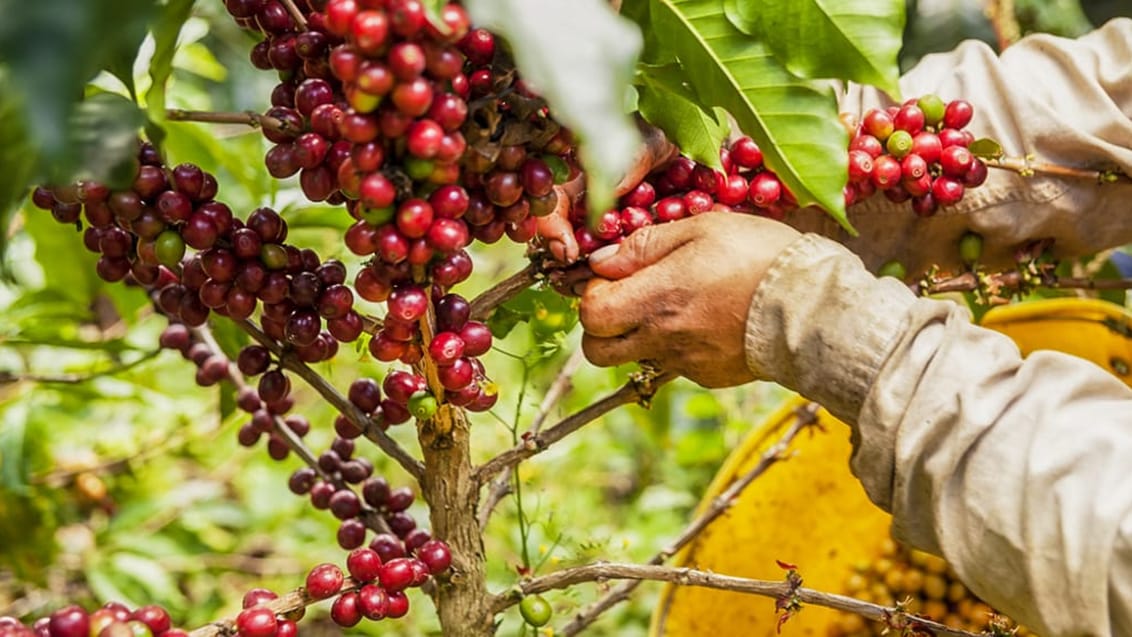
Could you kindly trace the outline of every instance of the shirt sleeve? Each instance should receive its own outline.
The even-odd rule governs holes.
[[[1132,635],[1132,390],[1093,363],[1055,352],[1037,352],[1024,359],[1008,337],[970,324],[967,310],[950,302],[919,299],[892,278],[876,279],[865,271],[859,258],[833,242],[810,233],[783,252],[755,293],[748,319],[746,351],[750,368],[760,377],[775,380],[820,403],[852,427],[852,468],[875,503],[893,514],[894,535],[914,546],[944,555],[975,594],[1042,635]]]
[[[1132,24],[1132,19],[1117,18],[1078,40],[1036,34],[1018,41],[998,57],[984,42],[966,42],[951,52],[927,56],[901,79],[900,87],[905,98],[934,92],[946,100],[965,99],[975,107],[975,116],[968,128],[976,137],[988,137],[1000,142],[1008,156],[1091,170],[1116,168],[1132,175]],[[1015,247],[1039,239],[1054,238],[1053,255],[1060,258],[1090,254],[1132,242],[1132,183],[1100,184],[1087,179],[1044,176],[1024,177],[1006,170],[992,169],[986,183],[967,192],[962,201],[925,219],[912,214],[909,203],[894,204],[878,194],[849,209],[849,218],[861,236],[852,237],[818,209],[799,210],[787,217],[800,230],[820,233],[849,246],[873,270],[889,259],[899,260],[913,274],[935,264],[947,267],[958,265],[957,241],[968,229],[984,235],[984,257],[989,266],[1012,264]],[[860,114],[869,108],[890,106],[894,102],[876,89],[850,84],[840,97],[841,111]]]

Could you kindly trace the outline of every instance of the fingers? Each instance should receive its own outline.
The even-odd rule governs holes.
[[[601,337],[588,333],[583,334],[582,343],[583,351],[587,359],[594,365],[604,367],[613,366],[649,358],[649,350],[655,349],[648,346],[642,334],[637,332],[626,335],[611,337]]]
[[[636,231],[616,245],[607,246],[596,251],[590,255],[589,262],[592,269],[597,276],[609,279],[622,279],[658,261],[692,240],[700,229],[694,218],[680,223],[647,226]]]
[[[633,164],[616,187],[615,194],[619,197],[634,189],[650,172],[672,160],[678,153],[677,147],[671,143],[660,129],[643,123],[640,127],[644,142],[634,159]]]
[[[579,257],[580,251],[568,218],[570,208],[573,204],[573,200],[561,186],[554,186],[557,197],[557,203],[555,209],[545,216],[537,218],[536,223],[538,236],[542,237],[547,248],[556,260],[568,264],[575,262]]]
[[[586,286],[579,309],[579,319],[586,333],[598,337],[615,337],[627,334],[638,328],[643,321],[643,313],[650,304],[648,299],[649,289],[638,285],[635,280],[619,282],[602,279],[592,279]]]

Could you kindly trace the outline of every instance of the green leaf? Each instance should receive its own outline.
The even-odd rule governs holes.
[[[108,93],[99,93],[77,104],[70,119],[71,153],[67,161],[59,163],[52,171],[51,180],[55,183],[67,183],[79,178],[90,179],[106,183],[112,188],[124,187],[131,182],[136,171],[134,160],[137,150],[137,134],[144,121],[144,117],[135,103],[119,95]]]
[[[149,68],[151,85],[146,94],[146,104],[149,121],[147,132],[150,142],[160,145],[165,133],[160,126],[165,120],[166,96],[167,82],[173,70],[173,61],[179,35],[184,24],[189,18],[195,0],[169,0],[152,27],[155,47]]]
[[[32,2],[17,0],[0,0],[0,60],[4,60],[11,74],[12,88],[22,100],[24,116],[32,142],[41,150],[45,165],[52,166],[70,154],[70,141],[66,125],[77,100],[81,99],[83,84],[101,69],[109,67],[121,68],[124,57],[132,60],[144,35],[148,18],[156,5],[150,0],[39,0]]]
[[[732,24],[745,33],[766,44],[789,71],[803,78],[836,78],[877,86],[894,98],[899,99],[899,76],[898,55],[902,45],[905,14],[905,0],[765,0],[756,3],[739,0],[724,0],[725,12]]]
[[[16,101],[16,97],[7,81],[6,75],[0,67],[0,174],[5,175],[0,181],[0,277],[6,278],[5,255],[9,235],[8,228],[18,204],[27,194],[27,186],[32,177],[37,155],[28,138],[21,105]]]
[[[642,40],[639,30],[629,21],[617,15],[604,0],[471,0],[466,4],[475,22],[503,36],[511,44],[520,72],[547,100],[556,119],[572,130],[580,139],[580,155],[587,171],[587,200],[591,211],[602,211],[614,204],[614,187],[631,164],[640,143],[639,131],[623,110]]]
[[[676,52],[685,68],[696,70],[687,74],[703,103],[723,107],[734,117],[742,131],[750,136],[761,146],[767,164],[787,186],[801,205],[819,204],[852,234],[857,234],[846,218],[842,191],[847,180],[847,133],[839,122],[836,98],[829,84],[799,79],[791,74],[777,61],[766,47],[741,33],[727,20],[721,3],[716,0],[652,0],[651,15],[655,27]]]
[[[977,157],[984,159],[996,159],[1000,158],[1005,154],[1001,145],[995,140],[988,138],[982,138],[972,142],[969,146],[970,152]]]
[[[713,113],[706,112],[698,103],[696,96],[685,83],[684,73],[677,64],[661,67],[647,67],[640,72],[639,99],[638,106],[641,114],[649,123],[662,129],[671,140],[680,148],[682,153],[694,160],[722,171],[720,149],[729,133],[726,120],[718,121]]]

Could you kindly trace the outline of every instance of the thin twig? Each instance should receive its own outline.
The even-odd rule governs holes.
[[[263,604],[277,615],[282,616],[290,615],[306,607],[323,601],[310,598],[306,593],[304,588],[298,588]],[[223,637],[236,634],[235,617],[215,621],[189,632],[189,637]],[[338,594],[354,591],[360,588],[361,584],[348,576]]]
[[[516,602],[517,598],[551,590],[568,588],[581,583],[621,579],[664,581],[686,586],[696,586],[752,594],[777,599],[794,599],[802,603],[858,614],[866,618],[891,624],[904,620],[909,628],[929,631],[936,636],[963,637],[980,637],[978,634],[947,626],[938,622],[912,615],[898,608],[883,606],[845,596],[794,586],[785,581],[759,580],[723,575],[688,568],[599,562],[562,570],[522,582],[508,595],[496,599],[492,607],[493,612],[500,612]]]
[[[528,429],[526,437],[537,435],[551,410],[572,388],[572,378],[584,360],[584,352],[580,349],[576,349],[563,365],[555,379],[548,389]],[[485,528],[495,507],[511,492],[511,476],[504,471],[493,480],[477,517],[481,529]]]
[[[308,24],[305,16],[295,3],[294,0],[281,0],[281,2],[288,12],[296,24],[298,31],[306,31],[308,28]]]
[[[171,121],[189,121],[206,123],[229,124],[239,124],[285,133],[299,135],[302,131],[295,129],[284,121],[274,117],[259,114],[253,111],[239,112],[219,112],[178,109],[167,109],[165,118]]]
[[[0,370],[0,385],[24,381],[47,384],[80,384],[96,378],[116,374],[130,369],[154,358],[161,353],[163,349],[148,351],[140,357],[127,363],[115,365],[104,369],[84,374],[69,373],[55,374],[37,374],[33,373],[17,374],[4,370]]]
[[[319,478],[334,485],[337,490],[354,489],[343,480],[332,475],[323,470],[313,452],[279,415],[272,414],[274,431],[301,460],[315,471]],[[368,505],[363,498],[359,496],[362,505],[362,512],[359,517],[367,527],[377,533],[388,533],[392,531],[378,510]],[[223,353],[206,324],[193,329],[194,334],[215,353]],[[248,386],[242,374],[236,366],[230,362],[228,376],[239,392]]]
[[[692,521],[677,538],[652,557],[646,564],[655,566],[662,564],[686,546],[732,506],[742,491],[774,464],[786,458],[786,452],[799,432],[817,421],[816,415],[820,407],[817,403],[810,402],[797,409],[794,422],[775,444],[764,451],[755,466],[732,482],[722,493],[712,500],[710,506]],[[622,582],[605,593],[602,597],[577,613],[561,632],[564,637],[578,634],[592,623],[602,614],[617,604],[628,599],[633,590],[637,588],[642,580],[632,579]]]
[[[1118,183],[1132,183],[1132,177],[1118,170],[1091,170],[1040,162],[1033,162],[1025,158],[1015,158],[1003,157],[1001,158],[982,158],[988,167],[1010,170],[1024,176],[1032,176],[1039,173],[1057,176],[1091,180],[1099,184]]]
[[[1023,274],[1017,270],[1008,270],[1002,272],[985,275],[982,280],[975,272],[965,272],[954,276],[926,281],[919,283],[916,291],[921,295],[973,291],[986,287],[995,290],[1009,291],[1019,289],[1026,285],[1026,289],[1035,288],[1101,290],[1125,290],[1132,289],[1132,279],[1098,279],[1071,277],[1057,277],[1032,284],[1024,279]]]
[[[500,472],[509,469],[524,460],[544,451],[551,445],[557,442],[608,412],[624,404],[647,401],[660,386],[674,379],[676,375],[669,372],[648,373],[642,372],[615,392],[564,419],[543,432],[525,439],[520,444],[497,455],[476,469],[473,475],[474,479],[481,485],[495,477]]]
[[[233,322],[272,353],[280,362],[282,366],[298,375],[327,401],[362,430],[364,436],[373,442],[400,465],[415,479],[419,482],[424,478],[424,464],[410,454],[394,440],[372,419],[350,402],[319,374],[291,352],[285,349],[247,319]]]
[[[471,308],[470,315],[473,320],[481,321],[486,319],[497,306],[513,298],[531,286],[538,278],[538,271],[533,263],[496,284],[473,299],[470,304]]]

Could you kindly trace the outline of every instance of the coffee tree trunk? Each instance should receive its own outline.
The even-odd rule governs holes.
[[[426,469],[421,491],[430,509],[433,536],[446,540],[452,552],[452,566],[449,577],[444,581],[439,581],[436,601],[443,634],[447,637],[484,637],[494,634],[492,620],[489,609],[482,535],[477,522],[476,509],[478,497],[469,450],[469,426],[464,414],[460,409],[445,405],[421,428],[420,437]]]

